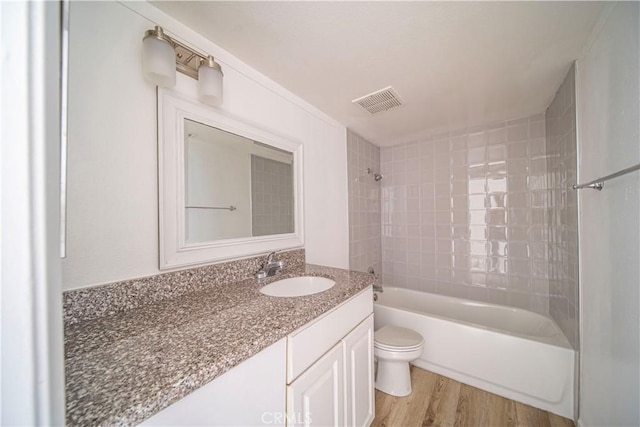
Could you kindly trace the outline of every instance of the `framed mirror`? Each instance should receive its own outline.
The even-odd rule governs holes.
[[[159,198],[160,270],[255,255],[270,251],[303,246],[302,169],[302,144],[261,128],[198,102],[171,90],[158,88]]]

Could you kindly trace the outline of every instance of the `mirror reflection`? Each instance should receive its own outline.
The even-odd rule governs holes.
[[[184,125],[185,163],[185,234],[187,243],[195,243],[226,239],[294,233],[293,153],[275,148],[265,144],[191,120],[185,119]]]

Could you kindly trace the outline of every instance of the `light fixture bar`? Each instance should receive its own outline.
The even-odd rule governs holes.
[[[162,27],[156,26],[154,30],[148,30],[145,35],[148,37],[156,37],[166,41],[172,45],[176,53],[176,70],[194,79],[198,80],[198,69],[201,63],[208,63],[208,55],[200,53],[180,42],[170,37],[163,31]],[[221,70],[220,65],[215,61],[213,67]]]
[[[198,67],[207,57],[198,53],[180,43],[173,40],[174,49],[176,50],[176,69],[180,72],[188,76],[198,80]]]

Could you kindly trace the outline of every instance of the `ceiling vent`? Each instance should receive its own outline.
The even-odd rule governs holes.
[[[354,100],[351,102],[358,105],[370,113],[375,114],[395,108],[403,105],[403,102],[395,90],[390,86]]]

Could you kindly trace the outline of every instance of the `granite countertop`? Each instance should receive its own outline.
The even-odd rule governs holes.
[[[369,274],[306,264],[272,278],[260,280],[249,279],[233,283],[217,284],[205,290],[108,316],[65,325],[65,344],[67,425],[133,425],[141,422],[185,396],[371,285],[374,278]],[[292,298],[269,297],[260,293],[259,288],[272,281],[302,275],[312,275],[328,277],[336,281],[335,287],[318,294]]]

